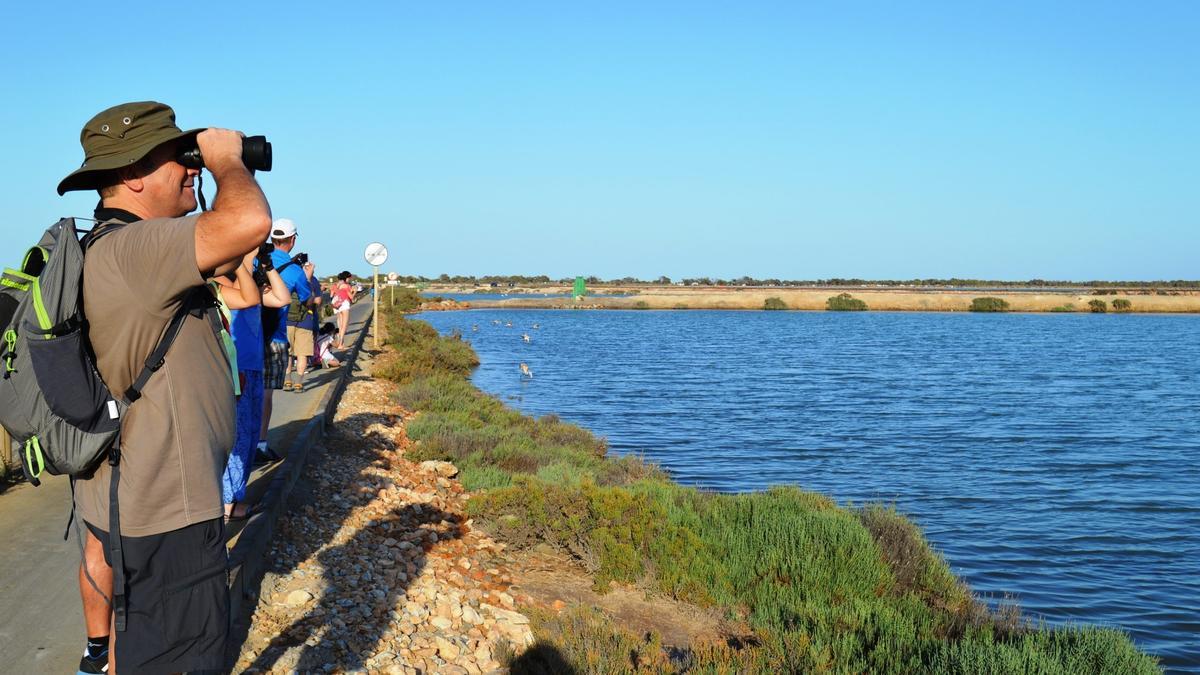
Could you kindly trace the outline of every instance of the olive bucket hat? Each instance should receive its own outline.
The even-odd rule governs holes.
[[[199,133],[202,129],[183,131],[176,125],[174,111],[165,104],[149,101],[122,104],[100,112],[85,124],[79,137],[85,156],[83,164],[60,182],[57,189],[60,196],[69,191],[101,188],[104,172],[133,165],[162,144]]]

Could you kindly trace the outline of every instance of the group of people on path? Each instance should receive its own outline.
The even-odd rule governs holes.
[[[337,366],[334,350],[344,347],[350,306],[356,297],[347,271],[324,290],[305,256],[293,256],[298,234],[293,220],[273,219],[266,197],[243,159],[242,133],[224,129],[180,130],[171,107],[153,101],[111,107],[87,121],[80,135],[85,163],[61,182],[57,191],[97,190],[96,232],[111,230],[88,247],[83,268],[83,303],[97,371],[111,392],[126,392],[175,315],[185,317],[160,369],[155,372],[129,407],[121,426],[119,479],[111,483],[111,466],[102,462],[91,474],[73,478],[76,509],[86,528],[79,580],[88,639],[79,672],[164,673],[223,669],[228,625],[226,523],[247,517],[253,510],[244,503],[247,480],[254,462],[280,459],[266,441],[275,390],[302,392],[314,355],[326,366]],[[180,153],[197,147],[219,188],[211,210],[189,216],[197,205],[195,180],[201,170],[181,164]],[[201,313],[183,313],[201,289],[219,306],[224,330],[214,332]],[[114,577],[123,579],[123,631],[114,620]],[[337,324],[318,324],[326,294],[333,306]],[[112,504],[119,504],[119,533],[108,532]],[[119,536],[120,547],[111,546],[110,537]]]

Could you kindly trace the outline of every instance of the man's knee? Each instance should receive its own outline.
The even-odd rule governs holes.
[[[103,543],[86,527],[86,537],[84,546],[83,563],[90,574],[95,577],[98,573],[107,576],[111,574],[111,569],[105,558],[105,553]]]

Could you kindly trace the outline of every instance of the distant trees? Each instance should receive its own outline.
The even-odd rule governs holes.
[[[839,277],[806,280],[770,278],[759,278],[744,275],[728,279],[709,277],[686,277],[679,280],[684,286],[825,288],[832,287],[896,288],[994,288],[998,289],[1043,288],[1087,288],[1096,296],[1117,295],[1123,289],[1200,289],[1200,280],[1098,281],[1076,281],[1033,279],[1023,281],[956,278],[934,278],[899,280],[872,280]],[[400,276],[401,283],[428,283],[486,285],[494,283],[498,285],[571,284],[575,278],[552,279],[546,275],[485,275],[481,276],[440,274],[435,277],[415,276]],[[672,285],[675,281],[666,275],[646,280],[628,276],[606,280],[594,275],[585,277],[589,286],[610,284],[623,286]]]

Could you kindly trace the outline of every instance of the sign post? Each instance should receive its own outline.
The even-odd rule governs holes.
[[[394,304],[394,289],[399,276],[395,271],[388,273],[387,277],[389,282],[390,302],[392,307]]]
[[[372,333],[374,350],[379,351],[379,315],[378,311],[379,303],[379,266],[386,262],[388,255],[386,247],[382,243],[374,242],[367,246],[364,255],[366,262],[373,266],[373,326]]]

